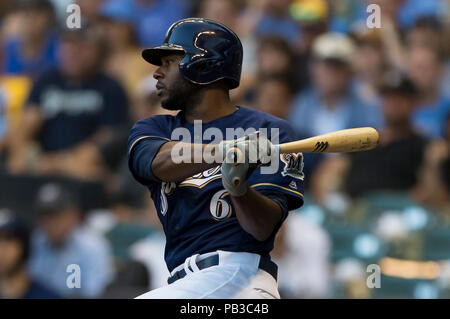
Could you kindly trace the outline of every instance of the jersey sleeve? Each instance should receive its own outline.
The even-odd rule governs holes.
[[[128,162],[131,173],[138,182],[146,186],[161,182],[153,173],[151,167],[152,162],[162,145],[170,141],[170,137],[167,120],[163,117],[154,117],[138,121],[131,130],[128,139]]]
[[[277,199],[277,193],[285,208],[283,209],[284,219],[288,211],[295,210],[303,205],[304,182],[303,165],[303,153],[290,153],[288,154],[279,154],[278,159],[278,165],[273,165],[270,167],[259,167],[250,177],[248,181],[250,186],[262,194],[272,199]],[[283,121],[273,128],[279,132],[278,137],[279,143],[289,142],[296,140],[296,136],[293,130],[287,122]],[[277,143],[276,139],[271,136],[272,142]]]

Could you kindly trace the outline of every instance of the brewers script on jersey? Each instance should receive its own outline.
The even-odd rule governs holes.
[[[139,298],[279,298],[277,286],[277,266],[269,259],[276,233],[290,211],[301,206],[303,202],[303,154],[282,154],[277,157],[279,168],[275,174],[261,174],[261,167],[257,167],[248,177],[248,185],[280,206],[282,213],[281,220],[267,240],[258,240],[244,230],[237,219],[230,193],[223,185],[221,164],[187,178],[179,182],[167,182],[159,180],[152,171],[151,164],[163,145],[171,140],[173,129],[186,128],[194,137],[194,125],[186,120],[185,111],[181,110],[176,116],[162,115],[139,120],[131,130],[128,143],[130,168],[135,178],[148,188],[155,205],[166,236],[165,260],[171,276],[168,280],[168,285],[144,294]],[[178,69],[185,79],[193,83],[205,85],[224,79],[230,80],[230,88],[238,87],[242,60],[242,47],[236,35],[222,24],[209,20],[192,18],[179,21],[169,29],[163,45],[156,48],[144,50],[143,55],[146,60],[157,65],[161,65],[161,57],[175,50],[182,51],[184,55]],[[218,128],[226,137],[226,128],[267,128],[269,140],[272,128],[278,129],[280,143],[296,140],[294,134],[286,121],[256,110],[237,106],[232,113],[202,124],[203,132],[209,128]],[[208,60],[206,72],[196,71],[189,63],[197,63],[202,59]],[[203,139],[202,143],[207,144],[212,141]],[[199,60],[198,52],[203,53]],[[203,40],[205,34],[210,35]]]

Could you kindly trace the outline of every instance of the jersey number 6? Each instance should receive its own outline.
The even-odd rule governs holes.
[[[210,212],[215,220],[219,220],[217,221],[223,220],[231,216],[232,210],[232,206],[223,198],[228,194],[226,190],[221,190],[214,194],[214,195],[211,200],[210,205]]]

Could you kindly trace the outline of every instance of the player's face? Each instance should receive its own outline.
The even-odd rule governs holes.
[[[161,104],[165,109],[172,110],[181,110],[185,109],[191,105],[193,101],[198,95],[198,89],[194,85],[183,78],[179,71],[179,63],[183,56],[182,54],[177,53],[175,54],[168,55],[162,58],[162,64],[154,73],[154,78],[158,81],[156,85],[158,97],[161,99]]]

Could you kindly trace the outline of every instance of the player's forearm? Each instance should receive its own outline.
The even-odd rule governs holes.
[[[214,160],[215,149],[216,149],[214,145],[204,144],[197,145],[185,143],[177,145],[186,146],[180,148],[180,152],[175,155],[185,159],[185,161],[178,163],[174,162],[173,148],[180,142],[168,142],[163,145],[151,163],[151,168],[154,175],[162,181],[169,182],[178,182],[213,167],[220,165],[221,164]],[[189,154],[183,154],[183,151],[186,151],[190,149]]]
[[[252,235],[256,239],[260,241],[266,240],[273,232],[276,226],[280,221],[282,217],[282,211],[280,206],[276,202],[261,194],[252,188],[250,188],[245,195],[238,197],[231,196],[233,204],[236,211],[236,215],[240,225],[244,230]]]

